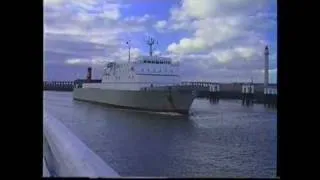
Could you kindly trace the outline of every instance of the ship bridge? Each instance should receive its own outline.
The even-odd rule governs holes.
[[[141,63],[156,64],[171,64],[172,62],[171,58],[156,56],[141,56],[137,58],[137,62]]]

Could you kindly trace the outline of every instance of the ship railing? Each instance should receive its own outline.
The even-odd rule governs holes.
[[[210,87],[208,86],[199,87],[192,85],[188,85],[180,83],[174,83],[170,84],[154,84],[151,86],[143,87],[140,89],[145,91],[156,90],[172,90],[177,89],[181,91],[188,90],[186,91],[192,90],[209,91]]]
[[[144,90],[151,90],[160,89],[158,88],[162,89],[168,87],[174,86],[178,84],[176,83],[162,83],[164,84],[158,83],[153,83],[155,84],[151,83],[153,84],[144,85],[146,86],[139,89]]]
[[[49,114],[45,111],[44,115],[43,124],[43,177],[87,177],[91,178],[108,177],[120,177],[118,173],[116,172],[109,166],[97,155],[91,150],[79,139],[66,127],[57,119]]]

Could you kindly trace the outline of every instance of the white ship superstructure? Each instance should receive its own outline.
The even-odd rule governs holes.
[[[83,85],[84,88],[94,88],[98,87],[102,89],[124,90],[128,90],[137,91],[147,87],[170,86],[178,85],[181,81],[180,78],[179,67],[179,63],[173,63],[171,59],[163,57],[155,56],[143,56],[138,58],[133,62],[123,63],[119,63],[111,62],[106,65],[102,79],[102,83],[88,83]]]

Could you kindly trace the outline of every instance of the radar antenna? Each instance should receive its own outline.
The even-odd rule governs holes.
[[[128,47],[128,62],[130,62],[130,52],[131,46],[131,42],[129,39],[126,43]]]
[[[153,46],[154,44],[158,44],[158,41],[151,37],[149,37],[149,40],[148,38],[147,43],[149,47],[149,53],[151,57],[153,53]]]

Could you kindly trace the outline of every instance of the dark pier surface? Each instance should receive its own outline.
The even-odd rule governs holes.
[[[43,85],[43,90],[48,91],[73,91],[74,85],[74,81],[45,81]]]
[[[44,81],[43,88],[43,90],[48,91],[74,91],[72,90],[76,87],[81,87],[83,83],[99,83],[102,81],[98,79],[89,80],[83,79],[78,79],[74,81]]]
[[[201,82],[183,82],[182,84],[186,86],[193,86],[197,93],[197,98],[209,98],[211,102],[216,103],[221,99],[235,99],[242,100],[242,104],[250,106],[255,103],[264,104],[269,106],[276,107],[277,105],[277,86],[274,84],[269,84],[268,88],[264,88],[263,84],[255,83],[223,83]],[[73,91],[74,88],[82,87],[82,83],[99,83],[102,81],[99,79],[94,79],[90,80],[84,79],[78,79],[74,81],[45,81],[43,88],[46,91]]]

